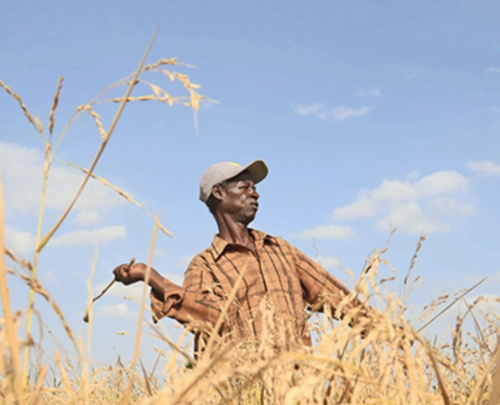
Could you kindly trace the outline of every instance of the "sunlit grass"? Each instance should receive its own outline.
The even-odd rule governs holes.
[[[155,216],[136,200],[94,172],[125,106],[132,101],[159,101],[171,105],[178,104],[188,106],[196,112],[203,97],[187,75],[170,70],[181,64],[175,59],[164,59],[149,65],[145,64],[151,43],[135,72],[111,86],[92,100],[76,108],[73,116],[56,140],[52,139],[58,104],[63,87],[63,78],[58,82],[46,132],[38,116],[31,114],[21,98],[0,80],[0,85],[17,103],[42,140],[45,153],[43,185],[34,257],[31,261],[17,257],[3,247],[4,221],[0,183],[0,289],[3,313],[0,322],[0,404],[118,404],[132,403],[155,404],[225,404],[229,403],[268,404],[498,404],[500,393],[498,330],[499,314],[476,310],[480,300],[467,305],[467,312],[457,318],[451,335],[430,341],[425,337],[426,328],[473,289],[439,297],[425,307],[418,325],[409,321],[406,310],[409,297],[418,277],[413,277],[412,271],[424,239],[420,239],[409,269],[402,282],[403,291],[399,296],[385,287],[387,280],[379,276],[380,266],[391,266],[384,257],[387,247],[375,251],[367,260],[351,296],[345,297],[344,305],[355,296],[374,309],[369,317],[350,328],[354,312],[334,324],[334,314],[328,311],[311,324],[317,337],[314,348],[302,347],[292,325],[275,316],[272,302],[263,299],[261,306],[265,327],[261,341],[244,340],[223,343],[215,333],[237,289],[238,281],[215,329],[205,324],[188,325],[177,343],[172,342],[152,325],[153,333],[168,351],[158,351],[165,364],[164,370],[158,370],[158,360],[152,370],[146,370],[141,361],[139,351],[147,286],[143,291],[131,364],[123,364],[119,358],[115,364],[96,367],[90,363],[93,316],[89,317],[88,333],[83,343],[75,336],[58,304],[37,278],[38,257],[64,221],[90,177],[110,187],[130,203],[138,206],[155,220],[148,269],[150,269],[157,229],[171,235]],[[64,162],[85,173],[85,178],[71,203],[45,235],[41,232],[45,209],[46,188],[52,165],[59,162],[55,156],[70,127],[85,112],[94,119],[101,143],[88,169]],[[31,330],[35,293],[46,300],[58,316],[75,351],[72,361],[65,353],[55,352],[53,365],[30,362],[30,348],[39,343],[32,340]],[[7,273],[24,280],[31,293],[25,311],[11,311]],[[173,97],[156,83],[143,80],[140,75],[147,71],[159,73],[163,78],[181,83],[188,95]],[[211,336],[202,356],[194,356],[185,340],[192,329],[203,330]],[[118,103],[119,107],[108,130],[103,125],[97,108],[104,102]],[[127,88],[124,97],[104,99],[109,91],[120,86]],[[135,87],[147,88],[152,94],[131,96]],[[465,319],[470,319],[474,329],[465,329]],[[36,364],[30,371],[27,364]],[[89,281],[89,311],[91,301]],[[22,349],[25,355],[23,369]]]

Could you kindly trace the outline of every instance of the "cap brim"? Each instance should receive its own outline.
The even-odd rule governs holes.
[[[255,184],[259,183],[260,182],[265,179],[265,178],[268,174],[269,171],[267,166],[264,161],[260,160],[255,160],[245,167],[241,172],[245,171],[246,169],[250,174]]]

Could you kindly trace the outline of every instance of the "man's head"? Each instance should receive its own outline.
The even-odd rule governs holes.
[[[219,213],[223,213],[231,216],[238,221],[247,224],[251,222],[254,218],[258,208],[257,202],[259,195],[256,191],[255,185],[266,177],[268,173],[268,169],[265,163],[259,159],[246,166],[241,166],[235,163],[229,162],[223,162],[210,166],[203,175],[200,181],[200,200],[204,202],[208,207],[211,213],[215,216]]]

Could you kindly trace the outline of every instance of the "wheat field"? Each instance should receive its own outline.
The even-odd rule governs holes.
[[[263,339],[259,342],[245,340],[223,343],[212,333],[206,351],[197,359],[183,341],[193,328],[203,328],[210,334],[210,325],[188,325],[179,342],[172,342],[152,325],[153,333],[167,350],[158,352],[165,365],[162,369],[145,370],[139,352],[147,292],[145,287],[139,314],[133,359],[128,365],[118,361],[113,365],[95,366],[90,362],[88,350],[92,339],[92,315],[85,340],[78,339],[70,327],[61,308],[38,278],[38,260],[46,245],[67,217],[91,177],[113,189],[130,203],[139,207],[155,220],[148,267],[150,269],[157,231],[171,234],[143,205],[108,181],[93,172],[127,104],[138,101],[183,105],[197,111],[205,97],[198,92],[200,86],[191,82],[189,76],[174,70],[181,64],[175,59],[163,59],[151,64],[145,64],[153,39],[135,72],[112,85],[92,100],[77,107],[73,116],[58,136],[53,138],[54,124],[63,83],[62,77],[57,86],[47,126],[43,126],[40,119],[29,111],[21,97],[0,80],[0,86],[18,105],[45,145],[44,180],[34,257],[30,260],[16,256],[5,247],[4,232],[3,196],[0,188],[0,292],[2,303],[0,326],[0,404],[288,404],[447,404],[494,405],[500,402],[500,378],[499,313],[476,309],[483,299],[467,305],[465,313],[457,317],[452,334],[431,340],[426,336],[426,329],[477,286],[449,295],[438,297],[424,308],[417,327],[407,314],[408,299],[419,278],[411,274],[425,237],[421,237],[403,283],[403,294],[395,294],[384,286],[388,280],[380,277],[380,267],[391,265],[384,256],[388,248],[375,249],[367,259],[351,296],[345,298],[345,303],[355,295],[367,305],[377,309],[369,318],[353,327],[349,326],[353,314],[337,322],[330,310],[310,321],[315,337],[314,349],[298,345],[294,329],[282,320],[275,317],[272,303],[264,300],[261,306],[266,326]],[[41,233],[47,181],[59,147],[68,129],[83,113],[91,116],[101,137],[101,145],[88,169],[64,162],[86,174],[72,201],[46,234]],[[64,353],[54,352],[55,367],[30,361],[38,343],[32,337],[33,305],[35,294],[47,301],[59,318],[76,354],[76,360],[70,360]],[[7,275],[23,280],[31,294],[24,310],[12,312]],[[171,82],[179,81],[187,92],[183,95],[173,97],[159,85],[141,78],[144,72],[154,73]],[[118,104],[118,109],[108,129],[103,126],[97,107],[104,102]],[[107,92],[119,88],[126,89],[123,97],[106,99]],[[131,92],[137,86],[147,94],[132,97]],[[89,291],[88,310],[91,311],[91,296]]]

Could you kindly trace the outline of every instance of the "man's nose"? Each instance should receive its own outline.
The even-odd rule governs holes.
[[[260,196],[256,189],[253,189],[252,192],[252,197],[254,197],[257,201],[260,197]]]

